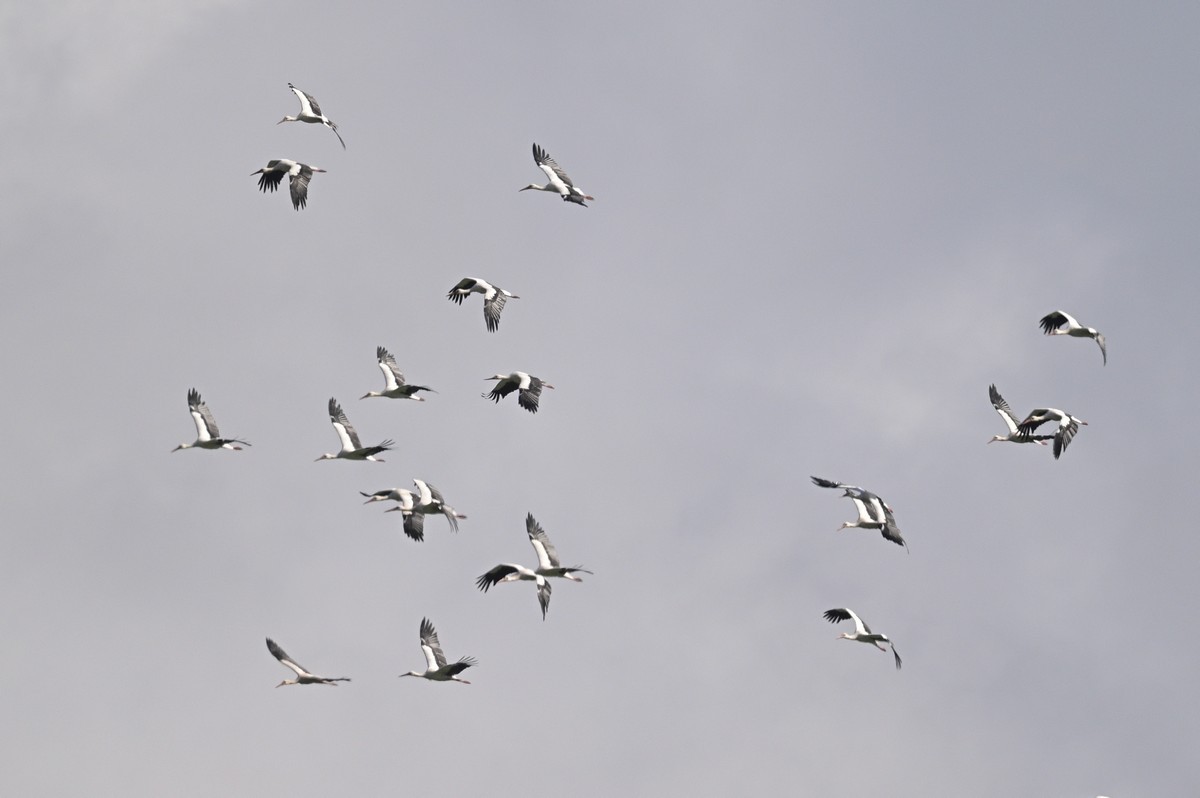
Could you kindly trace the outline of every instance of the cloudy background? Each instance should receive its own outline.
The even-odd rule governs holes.
[[[315,2],[91,3],[80,0],[0,9],[0,83],[5,111],[2,311],[5,443],[0,570],[0,791],[10,795],[519,795],[535,790],[586,795],[1194,796],[1200,734],[1195,526],[1196,442],[1197,65],[1200,12],[1193,3],[746,3],[422,3],[379,12]],[[531,510],[567,560],[597,572],[582,584],[558,583],[546,622],[526,584],[476,591],[473,578],[499,561],[532,562],[522,519]],[[1003,426],[986,399],[994,382],[1016,411],[1059,406],[1089,421],[1060,462],[1035,446],[984,446]],[[421,545],[356,493],[409,484],[425,477],[470,517],[455,536],[435,517]],[[813,474],[872,488],[894,506],[912,555],[865,530],[834,531],[854,506],[808,481]],[[416,631],[423,615],[435,621],[448,656],[475,655],[471,687],[395,679],[422,664]],[[337,445],[324,408],[336,395],[366,442],[398,440],[385,465],[312,461]],[[281,156],[319,165],[305,211],[258,191],[250,172]],[[488,374],[524,369],[555,383],[537,415],[479,398]],[[541,177],[528,152],[536,140],[597,200],[586,210],[520,187]],[[200,389],[226,434],[248,438],[251,450],[169,452],[194,436],[185,393]],[[463,275],[484,277],[514,292],[497,335],[485,332],[478,297],[457,308],[444,294]],[[381,386],[374,347],[390,347],[411,380],[438,389],[425,404],[356,397]],[[905,661],[842,641],[820,613],[847,605],[893,638]],[[314,672],[354,678],[347,686],[272,689],[287,673],[265,650],[268,634]],[[1108,367],[1091,341],[1041,336],[1036,320],[1058,307],[1108,335]],[[288,81],[315,95],[348,142],[317,126],[274,124],[297,109]]]

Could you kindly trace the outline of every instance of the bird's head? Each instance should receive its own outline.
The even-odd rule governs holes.
[[[528,190],[532,189],[539,190],[543,187],[532,183],[522,188],[518,190],[521,191]]]
[[[323,460],[332,460],[337,458],[335,454],[326,453],[317,458],[314,462],[319,462]]]
[[[187,449],[192,447],[192,444],[188,443],[182,443],[176,447],[172,451],[172,453],[178,451],[182,449]]]
[[[276,688],[289,685],[296,684],[296,681],[286,680],[286,679],[275,686]]]
[[[496,374],[495,375],[485,378],[485,381],[490,380],[502,380],[507,379],[508,375]]]

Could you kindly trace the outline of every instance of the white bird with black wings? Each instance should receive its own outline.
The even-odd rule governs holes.
[[[331,678],[319,676],[308,671],[297,663],[279,646],[271,638],[266,638],[266,644],[271,654],[282,664],[294,671],[297,676],[293,679],[286,679],[275,687],[299,684],[322,684],[337,686],[336,682],[343,681],[352,681],[348,678],[344,677]]]
[[[289,159],[273,159],[268,162],[267,166],[250,175],[260,174],[259,187],[264,193],[268,191],[275,192],[284,176],[288,176],[291,197],[294,207],[297,211],[306,206],[309,183],[314,172],[326,172],[325,169],[305,164]]]
[[[197,439],[191,443],[181,443],[173,451],[192,448],[241,450],[243,446],[251,446],[247,441],[234,438],[225,438],[221,437],[215,421],[209,409],[196,389],[192,388],[188,393],[188,405],[197,430]]]
[[[547,175],[548,183],[544,185],[535,184],[531,183],[519,190],[538,190],[558,193],[566,201],[578,204],[587,208],[585,200],[595,200],[592,196],[586,194],[576,186],[564,170],[551,158],[547,152],[534,142],[533,147],[533,156],[537,165]]]
[[[543,388],[554,389],[554,386],[536,377],[524,372],[516,371],[507,375],[497,374],[485,379],[498,381],[496,386],[488,393],[480,394],[485,398],[489,398],[497,403],[504,397],[515,391],[519,391],[518,396],[518,405],[532,413],[538,412],[540,398]]]
[[[556,551],[541,525],[528,512],[526,522],[527,534],[538,559],[538,567],[533,569],[517,564],[505,563],[495,566],[477,579],[476,583],[480,590],[487,592],[489,588],[501,583],[517,581],[532,581],[536,584],[539,604],[545,620],[552,590],[547,578],[558,577],[578,582],[582,581],[577,573],[594,573],[579,566],[566,567],[562,566]]]
[[[338,130],[338,126],[331,120],[323,114],[317,101],[310,95],[299,89],[289,82],[288,87],[298,98],[301,104],[300,115],[294,116],[287,115],[276,124],[298,121],[323,124],[333,130],[344,148],[346,146]]]
[[[377,357],[378,365],[385,378],[385,388],[382,392],[370,391],[359,399],[378,397],[411,399],[415,401],[425,401],[425,398],[414,395],[419,391],[437,392],[426,386],[415,385],[406,383],[404,374],[399,368],[395,358],[385,347],[377,346]]]
[[[858,517],[855,521],[843,523],[839,529],[852,528],[861,528],[880,529],[882,535],[885,539],[902,546],[908,551],[907,543],[902,536],[896,523],[892,508],[877,495],[858,486],[853,486],[813,476],[811,481],[819,487],[835,489],[844,489],[844,496],[852,499],[858,511]]]
[[[887,651],[890,645],[895,661],[895,666],[899,670],[902,664],[901,658],[890,640],[886,635],[872,633],[869,627],[851,610],[847,608],[834,608],[824,612],[824,617],[832,623],[849,620],[854,621],[856,631],[852,634],[842,632],[837,639],[846,639],[871,644],[880,650]]]
[[[483,297],[483,309],[486,328],[491,332],[497,332],[501,313],[508,299],[519,299],[520,297],[479,278],[464,277],[447,293],[447,298],[457,304],[461,305],[466,297],[473,293],[480,293]]]
[[[378,453],[391,449],[394,444],[393,440],[386,440],[376,446],[363,447],[356,431],[351,425],[342,409],[335,398],[330,398],[328,408],[331,422],[341,442],[341,449],[336,453],[326,453],[316,459],[317,461],[337,459],[356,460],[363,460],[383,463],[382,459],[375,457]]]
[[[428,619],[424,617],[420,626],[421,647],[427,661],[427,668],[425,672],[411,671],[399,676],[411,676],[424,678],[433,681],[454,681],[465,684],[470,684],[467,680],[459,678],[458,674],[477,663],[473,657],[463,657],[454,663],[448,663],[440,644],[436,630]]]

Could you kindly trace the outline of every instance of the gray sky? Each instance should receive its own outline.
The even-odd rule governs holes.
[[[1200,608],[1194,571],[1200,548],[1184,500],[1195,494],[1197,163],[1197,6],[1190,3],[924,3],[423,4],[374,13],[326,3],[17,3],[0,10],[0,83],[5,98],[3,360],[8,431],[3,503],[0,792],[15,795],[520,795],[536,784],[581,795],[1192,796],[1200,729],[1197,643],[1184,632]],[[558,583],[545,623],[528,583],[478,592],[472,580],[499,561],[531,562],[522,519],[531,510],[567,560],[597,572],[582,584]],[[993,381],[1018,413],[1049,404],[1089,420],[1060,462],[1033,446],[984,446],[1003,427],[986,399]],[[456,536],[432,518],[422,545],[356,493],[409,484],[425,477],[470,517]],[[867,530],[834,531],[854,507],[808,481],[813,474],[870,487],[894,506],[912,556]],[[478,657],[469,687],[395,679],[422,664],[416,631],[423,615],[435,621],[448,655]],[[337,396],[365,441],[398,440],[385,465],[312,461],[337,445],[324,406]],[[305,211],[257,190],[252,171],[281,156],[319,165]],[[479,398],[486,375],[521,369],[556,383],[536,416]],[[518,188],[541,177],[528,152],[538,141],[597,199],[587,210]],[[225,431],[255,444],[243,453],[169,450],[195,436],[184,397],[198,387]],[[495,336],[485,332],[478,298],[458,308],[444,294],[462,275],[482,276],[516,293]],[[864,646],[838,642],[822,611],[848,605],[895,640],[906,667]],[[438,389],[426,403],[356,399],[379,386],[374,347],[389,347],[412,380]],[[1036,320],[1058,307],[1107,333],[1109,366],[1090,341],[1043,338]],[[355,680],[341,687],[271,688],[288,674],[265,650],[268,634],[313,671]],[[315,95],[348,144],[318,126],[274,124],[297,109],[288,81]]]

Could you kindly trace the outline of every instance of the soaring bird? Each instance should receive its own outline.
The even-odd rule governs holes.
[[[267,166],[251,174],[260,174],[259,187],[264,193],[268,191],[274,192],[286,174],[289,178],[291,199],[297,211],[306,206],[309,182],[314,172],[326,172],[325,169],[301,163],[288,159],[273,159],[268,162]]]
[[[251,446],[248,442],[234,438],[225,438],[221,437],[215,421],[209,409],[196,389],[192,388],[188,393],[188,405],[197,430],[197,439],[192,443],[182,443],[171,451],[193,448],[242,450],[242,446]]]
[[[414,395],[419,391],[437,392],[429,387],[409,384],[405,382],[405,378],[398,366],[394,356],[384,347],[378,345],[377,350],[378,365],[385,378],[385,388],[382,392],[370,391],[359,399],[375,397],[396,398],[404,398],[425,402],[424,398]]]
[[[268,637],[265,642],[271,654],[281,663],[295,672],[297,676],[293,679],[286,679],[275,687],[299,684],[322,684],[337,686],[336,682],[343,681],[351,682],[351,679],[343,677],[329,678],[316,675],[306,670],[292,659],[284,650]]]
[[[871,644],[880,650],[885,652],[890,645],[895,661],[895,666],[899,670],[902,664],[901,658],[890,640],[886,635],[872,633],[869,627],[851,610],[847,608],[835,608],[826,611],[823,616],[832,623],[848,620],[852,620],[855,625],[855,633],[851,634],[845,633],[840,634],[838,639],[846,639]]]
[[[908,548],[896,523],[892,508],[877,495],[862,488],[820,478],[813,476],[811,481],[819,487],[845,490],[843,496],[851,498],[858,511],[858,519],[852,522],[844,522],[839,529],[852,528],[878,528],[885,539],[904,547],[907,552]]]
[[[299,89],[289,82],[289,89],[296,94],[301,104],[301,110],[298,116],[285,116],[278,124],[297,121],[322,124],[333,130],[344,148],[345,144],[341,137],[336,124],[322,113],[320,107],[315,98]]]
[[[489,398],[498,403],[501,399],[514,391],[518,391],[518,405],[534,414],[538,411],[540,397],[543,388],[553,389],[554,386],[524,372],[516,371],[507,375],[497,374],[485,379],[499,381],[495,387],[488,393],[480,394],[485,398]]]
[[[1054,437],[1053,435],[1027,435],[1019,432],[1016,417],[1012,412],[1010,407],[999,393],[994,384],[989,386],[989,397],[994,408],[1004,421],[1009,430],[1008,435],[995,435],[987,443],[996,442],[1034,443],[1047,446],[1046,441]]]
[[[595,200],[592,196],[586,194],[576,186],[564,170],[551,158],[547,152],[534,142],[533,147],[533,156],[537,165],[546,175],[549,181],[546,185],[530,184],[519,190],[535,190],[555,192],[561,195],[564,201],[572,202],[587,207],[584,200]]]
[[[468,517],[446,504],[440,491],[419,479],[414,479],[414,484],[418,489],[417,493],[401,488],[379,491],[373,494],[360,493],[368,498],[366,503],[377,501],[391,500],[399,502],[398,506],[384,512],[403,512],[403,530],[408,537],[418,542],[423,542],[423,527],[425,515],[433,513],[445,516],[453,532],[458,532],[458,521]]]
[[[1094,339],[1100,348],[1104,365],[1106,365],[1106,343],[1104,335],[1094,328],[1083,326],[1071,316],[1063,311],[1057,310],[1048,314],[1040,320],[1040,326],[1046,335],[1068,335],[1073,337],[1090,338]]]
[[[375,462],[385,462],[374,456],[383,451],[390,450],[394,445],[394,441],[389,439],[375,446],[363,447],[356,431],[351,425],[342,409],[335,398],[330,398],[328,408],[330,419],[341,443],[341,449],[336,453],[326,453],[319,457],[316,461],[337,459],[358,460],[365,460]]]
[[[484,301],[483,307],[485,323],[489,332],[497,332],[501,313],[508,299],[516,299],[520,297],[478,278],[465,277],[456,284],[447,294],[447,298],[461,306],[463,299],[473,293],[481,293]]]
[[[448,664],[440,644],[436,630],[428,619],[424,617],[420,626],[421,647],[427,662],[427,668],[424,672],[410,671],[399,676],[413,676],[435,681],[454,681],[466,684],[471,683],[457,675],[477,663],[473,657],[462,657],[456,663]]]
[[[476,579],[477,587],[486,593],[491,587],[501,583],[516,581],[534,581],[537,587],[538,600],[545,620],[551,594],[551,587],[546,578],[558,577],[578,582],[582,581],[577,573],[594,573],[579,566],[566,567],[562,566],[556,551],[541,525],[528,512],[526,522],[527,535],[538,559],[538,568],[532,569],[517,564],[505,563],[497,565]]]
[[[1080,425],[1087,425],[1087,422],[1056,408],[1039,408],[1033,410],[1027,418],[1018,425],[1019,432],[1024,435],[1030,435],[1041,425],[1051,421],[1057,422],[1057,427],[1053,439],[1053,453],[1056,460],[1060,457],[1079,430]]]

